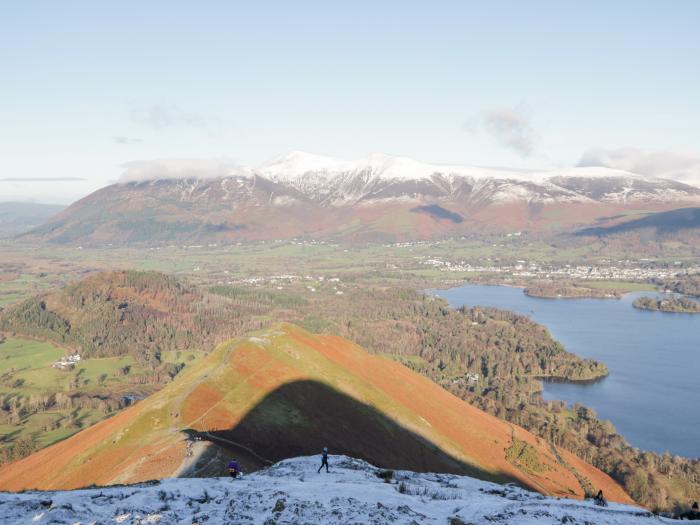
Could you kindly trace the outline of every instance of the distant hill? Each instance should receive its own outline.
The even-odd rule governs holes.
[[[34,297],[10,306],[0,313],[0,330],[49,340],[90,357],[132,355],[142,365],[152,369],[159,367],[159,352],[168,350],[209,349],[215,344],[253,327],[251,316],[222,298],[191,287],[172,277],[156,272],[115,271],[93,274],[63,289]]]
[[[363,349],[339,337],[315,335],[293,325],[285,324],[225,343],[184,372],[162,390],[121,413],[29,457],[0,468],[0,490],[77,488],[93,484],[129,483],[173,476],[224,475],[227,459],[235,455],[249,471],[288,457],[313,454],[326,445],[334,452],[362,458],[381,467],[464,474],[498,482],[512,481],[546,494],[581,498],[584,490],[579,479],[586,479],[594,488],[602,488],[611,500],[630,502],[627,494],[606,475],[563,450],[556,450],[523,429],[490,416],[394,361],[368,354]]]
[[[603,168],[573,168],[544,171],[526,171],[423,163],[403,157],[376,154],[353,162],[299,152],[295,152],[252,169],[189,162],[157,161],[126,172],[123,182],[103,188],[75,203],[55,217],[20,238],[54,243],[95,245],[116,244],[210,243],[306,237],[378,242],[435,238],[484,232],[569,230],[593,223],[596,219],[629,211],[659,211],[700,202],[700,188],[665,179],[644,177],[628,172]]]
[[[660,235],[665,235],[676,234],[688,230],[696,230],[700,228],[700,207],[690,207],[649,214],[642,217],[630,220],[623,220],[623,222],[618,222],[598,227],[586,228],[578,231],[576,235],[585,236],[607,236],[644,230],[652,230]]]
[[[445,387],[457,392],[468,387],[462,375],[467,371],[464,363],[472,363],[471,371],[481,371],[483,387],[495,394],[507,386],[502,382],[512,375],[520,377],[516,386],[528,392],[535,387],[535,377],[554,377],[575,380],[587,380],[604,376],[608,372],[603,364],[568,353],[544,328],[526,317],[490,308],[454,310],[441,301],[417,292],[357,287],[338,296],[332,288],[315,292],[313,301],[292,291],[219,285],[203,290],[171,276],[151,271],[112,271],[92,274],[60,290],[39,295],[12,305],[0,312],[0,331],[47,340],[80,353],[85,357],[132,356],[145,368],[155,370],[161,367],[159,354],[165,351],[198,349],[207,351],[220,342],[270,325],[275,320],[316,324],[336,335],[344,336],[363,345],[371,351],[411,361],[436,382],[451,377]]]
[[[67,207],[62,205],[18,202],[0,202],[0,238],[11,237],[28,231],[39,226]]]

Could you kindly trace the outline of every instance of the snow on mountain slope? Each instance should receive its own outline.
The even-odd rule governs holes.
[[[436,174],[450,175],[477,179],[488,178],[532,180],[538,176],[536,171],[455,165],[429,163],[421,162],[405,156],[395,156],[377,153],[352,161],[298,151],[294,151],[261,165],[256,170],[259,174],[278,180],[293,180],[310,173],[322,174],[327,180],[341,174],[369,173],[373,177],[385,180],[398,181],[429,179]]]
[[[632,200],[656,200],[667,201],[700,199],[700,188],[674,181],[645,176],[621,170],[602,167],[577,167],[546,170],[531,170],[425,163],[407,157],[382,154],[374,154],[355,160],[348,160],[298,151],[294,151],[262,164],[254,169],[239,166],[227,159],[164,159],[130,162],[119,183],[184,179],[193,180],[262,177],[300,192],[310,199],[336,205],[350,204],[362,200],[370,200],[413,197],[418,198],[431,197],[452,198],[458,188],[463,194],[465,186],[477,188],[498,187],[498,191],[492,194],[482,192],[476,198],[493,202],[506,202],[522,200],[545,202],[592,202],[596,201],[625,202]]]
[[[262,175],[281,180],[289,180],[311,173],[322,173],[328,178],[344,173],[367,171],[380,178],[387,180],[410,180],[427,179],[436,174],[450,175],[478,179],[496,179],[519,180],[533,182],[541,182],[553,177],[580,177],[587,178],[630,177],[640,179],[651,178],[622,170],[603,167],[574,167],[543,170],[487,167],[481,166],[457,165],[421,162],[405,156],[394,156],[381,153],[375,153],[353,161],[298,151],[294,151],[262,164],[254,170]]]
[[[254,172],[279,183],[289,185],[314,200],[322,200],[334,205],[394,198],[455,197],[455,188],[473,187],[472,196],[476,200],[494,202],[532,201],[539,202],[588,202],[669,201],[700,198],[700,189],[673,181],[644,176],[620,170],[601,167],[580,167],[545,170],[524,170],[424,163],[406,157],[375,154],[353,161],[295,151],[258,167]],[[484,188],[497,188],[487,193]]]
[[[674,523],[639,508],[613,503],[608,507],[598,507],[591,501],[548,498],[512,485],[499,485],[463,476],[395,471],[388,483],[379,477],[380,470],[363,461],[343,456],[330,456],[331,473],[317,473],[320,456],[288,459],[262,471],[234,480],[226,478],[174,478],[144,484],[54,492],[0,493],[0,522],[7,525],[20,524],[174,524],[215,523],[250,524],[343,524],[347,523],[384,524],[388,523],[411,524],[537,525],[560,524],[632,525]]]
[[[353,171],[354,167],[354,162],[323,155],[318,155],[300,151],[293,151],[274,159],[266,162],[257,168],[258,172],[271,178],[290,179],[298,177],[307,173],[321,173],[336,174],[348,171]]]

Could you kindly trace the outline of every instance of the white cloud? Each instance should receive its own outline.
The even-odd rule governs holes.
[[[139,138],[128,137],[124,136],[114,136],[113,138],[113,142],[117,144],[123,145],[127,145],[141,143],[143,142],[143,140]]]
[[[132,161],[123,165],[125,169],[118,181],[119,183],[147,181],[161,179],[188,179],[192,178],[203,179],[216,178],[248,173],[232,160],[227,158],[211,159],[171,159],[164,159]]]
[[[130,116],[132,121],[152,128],[156,130],[160,130],[173,127],[185,127],[207,129],[217,127],[221,122],[217,119],[186,111],[174,104],[153,104],[149,106],[132,108]]]
[[[606,149],[602,148],[590,149],[584,152],[578,164],[580,166],[601,166],[624,170],[643,175],[670,179],[694,185],[700,185],[700,155],[696,154],[666,150],[657,150],[626,147],[615,149]]]
[[[523,111],[513,108],[504,107],[485,110],[465,124],[465,129],[474,132],[482,129],[503,147],[512,151],[524,158],[531,156],[535,149],[536,135],[527,117]]]
[[[86,181],[87,179],[80,177],[6,177],[4,178],[0,178],[0,182],[56,182],[79,181]]]

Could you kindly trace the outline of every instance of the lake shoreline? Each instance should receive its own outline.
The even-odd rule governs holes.
[[[700,347],[700,316],[680,316],[632,308],[632,302],[641,295],[666,296],[660,293],[628,292],[616,301],[594,298],[560,301],[528,296],[518,290],[524,287],[511,285],[503,286],[489,283],[481,285],[468,284],[445,290],[434,289],[428,293],[445,299],[452,307],[489,306],[521,314],[546,327],[555,339],[562,343],[566,350],[583,358],[591,358],[606,364],[609,374],[600,378],[581,380],[546,378],[536,378],[543,383],[542,395],[545,400],[560,400],[569,405],[577,403],[594,409],[601,419],[609,419],[632,446],[660,453],[667,451],[680,456],[700,457],[700,416],[695,408],[700,405],[700,390],[695,386],[700,373],[700,353],[693,350]],[[679,413],[688,414],[683,418],[673,417]]]

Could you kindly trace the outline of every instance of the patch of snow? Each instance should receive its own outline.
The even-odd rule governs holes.
[[[285,195],[275,196],[271,198],[271,204],[278,206],[290,206],[298,203],[300,201],[293,197]]]
[[[322,172],[335,174],[353,170],[353,162],[340,159],[328,156],[312,154],[300,151],[292,151],[292,152],[267,162],[258,167],[256,170],[264,175],[283,180],[298,177],[307,173],[318,173]]]
[[[330,456],[330,473],[317,472],[321,456],[312,456],[285,460],[265,470],[234,480],[227,478],[174,478],[134,485],[63,491],[0,493],[0,522],[8,525],[26,523],[27,516],[36,515],[36,523],[137,523],[227,523],[246,524],[287,523],[444,524],[449,522],[497,525],[549,525],[594,523],[598,525],[629,525],[674,523],[636,507],[612,503],[607,508],[599,507],[588,501],[548,498],[512,485],[500,485],[457,475],[395,471],[387,483],[378,476],[380,470],[363,461],[343,456]]]
[[[387,180],[402,181],[428,179],[433,175],[439,174],[475,178],[508,178],[530,180],[539,172],[532,170],[524,170],[427,163],[418,161],[408,157],[377,153],[352,161],[328,156],[312,154],[299,151],[294,151],[261,165],[255,170],[264,176],[280,181],[290,181],[309,174],[315,174],[327,179],[343,174],[369,173],[371,177]]]
[[[475,179],[498,179],[542,182],[554,177],[609,178],[629,177],[641,180],[653,178],[618,169],[603,167],[576,167],[545,169],[519,169],[433,163],[421,162],[405,156],[394,156],[381,153],[377,153],[355,160],[348,160],[298,151],[294,151],[280,157],[264,163],[254,170],[263,175],[281,181],[289,181],[312,173],[328,178],[347,173],[369,172],[373,176],[386,180],[415,180],[428,179],[437,174]]]

